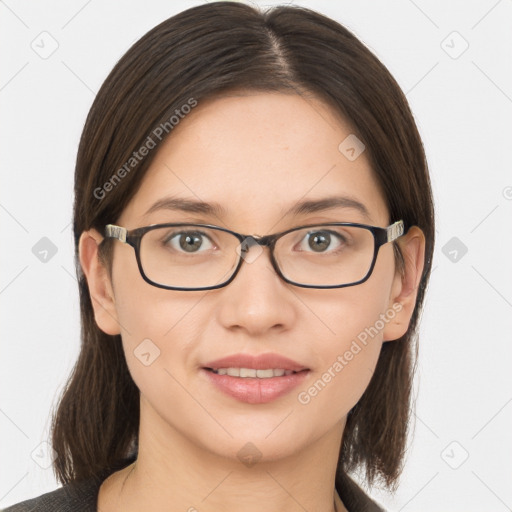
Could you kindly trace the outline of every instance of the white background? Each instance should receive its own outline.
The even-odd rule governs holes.
[[[432,276],[421,327],[419,371],[416,378],[417,410],[408,456],[399,491],[393,497],[375,488],[370,493],[391,511],[504,511],[512,509],[512,406],[511,337],[512,317],[512,156],[512,4],[511,0],[451,1],[294,1],[332,17],[354,32],[386,65],[406,93],[424,141],[431,172],[436,205],[437,241]],[[74,163],[81,129],[96,92],[112,67],[133,42],[161,21],[200,2],[186,1],[28,1],[8,0],[0,2],[0,44],[1,160],[0,219],[2,231],[0,289],[1,318],[0,397],[0,508],[59,487],[48,464],[49,414],[77,356],[79,345],[79,313],[77,284],[74,276],[71,222]],[[59,43],[56,51],[44,60],[32,49],[46,31]],[[58,252],[44,264],[31,250],[42,237],[49,237]],[[447,244],[454,236],[469,249],[453,262],[453,246]],[[466,40],[469,48],[455,59]]]

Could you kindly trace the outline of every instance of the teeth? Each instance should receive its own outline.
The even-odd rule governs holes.
[[[257,375],[258,371],[254,369],[240,368],[239,371],[239,376],[244,378],[249,377],[255,378]]]
[[[262,370],[258,369],[260,370],[256,370],[256,376],[259,378],[270,378],[276,376],[281,376],[285,373],[283,369],[283,374],[280,375],[275,373],[276,370],[269,369],[267,370]],[[277,371],[281,371],[279,368]]]
[[[222,375],[226,375],[235,377],[246,378],[259,378],[263,379],[267,378],[278,377],[285,375],[289,375],[296,372],[290,370],[278,369],[263,369],[235,368],[221,368],[217,369],[212,369],[213,372]]]

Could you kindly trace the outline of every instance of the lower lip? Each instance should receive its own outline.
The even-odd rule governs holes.
[[[226,394],[242,402],[254,404],[268,403],[290,392],[304,381],[310,370],[307,370],[288,375],[263,379],[257,378],[243,378],[217,374],[203,368],[201,371],[206,374],[212,383],[220,390]]]

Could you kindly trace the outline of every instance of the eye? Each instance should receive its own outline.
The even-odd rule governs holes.
[[[214,247],[209,237],[204,232],[198,231],[182,231],[178,232],[174,232],[163,238],[163,244],[175,250],[188,253],[197,253],[202,248],[206,250],[211,249]]]
[[[312,231],[307,233],[302,241],[307,243],[306,248],[302,243],[299,250],[305,250],[307,253],[309,248],[314,252],[319,253],[328,252],[329,249],[335,252],[347,244],[347,239],[340,233],[329,230],[320,230],[316,231]]]

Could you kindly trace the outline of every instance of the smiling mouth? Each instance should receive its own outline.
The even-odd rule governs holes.
[[[270,378],[287,376],[301,372],[291,370],[287,370],[279,368],[274,369],[272,368],[266,369],[238,368],[231,367],[229,368],[203,368],[206,370],[219,375],[226,375],[231,377],[246,378],[268,379]],[[309,370],[301,370],[303,372]]]
[[[261,360],[243,361],[230,360],[226,359],[209,363],[202,368],[203,375],[207,376],[208,381],[218,390],[229,397],[241,402],[249,404],[264,404],[275,400],[286,395],[302,383],[310,375],[311,370],[284,358],[275,358],[276,360],[263,363]],[[234,366],[238,363],[240,367]],[[287,367],[278,367],[282,365]]]

